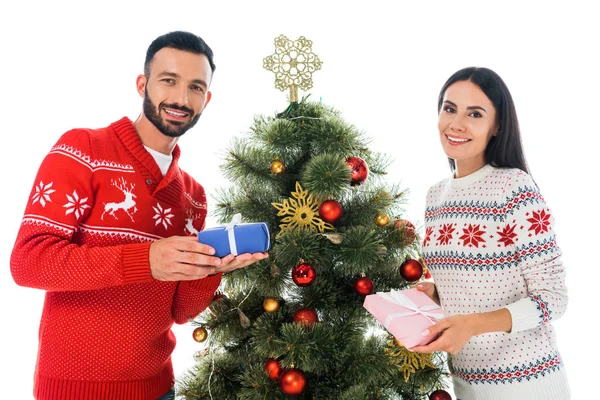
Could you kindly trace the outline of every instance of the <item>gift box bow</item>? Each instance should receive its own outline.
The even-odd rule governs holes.
[[[242,217],[240,213],[233,216],[229,224],[226,225],[225,229],[228,233],[228,236],[231,254],[235,256],[238,255],[236,242],[234,229],[236,225],[242,224]]]
[[[431,312],[434,310],[441,310],[440,306],[436,304],[432,304],[419,307],[407,296],[400,291],[396,291],[392,290],[390,293],[378,292],[377,295],[393,303],[401,306],[409,310],[409,311],[399,313],[395,313],[388,315],[384,324],[385,328],[389,328],[390,323],[396,318],[422,314],[426,318],[433,324],[434,324],[445,317],[443,313]]]

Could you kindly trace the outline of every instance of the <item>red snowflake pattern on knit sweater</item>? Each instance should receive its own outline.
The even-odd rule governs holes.
[[[446,245],[450,243],[450,241],[453,237],[452,233],[453,233],[455,229],[452,225],[453,224],[444,224],[439,231],[439,236],[437,240],[438,240],[441,245]]]
[[[485,231],[481,230],[479,225],[475,225],[469,224],[467,228],[463,228],[463,235],[460,236],[460,239],[463,240],[463,246],[473,246],[477,248],[479,247],[479,243],[485,243],[485,239],[481,236],[485,234]]]
[[[566,310],[567,298],[564,269],[553,226],[553,218],[535,183],[526,173],[517,169],[497,168],[488,165],[470,175],[457,179],[449,178],[431,187],[428,192],[425,214],[425,237],[431,233],[432,239],[423,241],[423,260],[429,268],[443,307],[449,314],[468,314],[492,311],[505,308],[510,312],[512,325],[510,334],[491,332],[472,337],[457,354],[451,354],[449,362],[457,398],[475,398],[485,400],[495,398],[521,398],[514,393],[535,393],[535,399],[568,398],[568,387],[551,322],[562,316]]]
[[[529,231],[534,230],[536,235],[545,232],[549,231],[550,220],[551,214],[547,213],[543,210],[533,211],[533,217],[527,219],[531,224]]]
[[[505,247],[515,244],[515,239],[518,235],[514,232],[517,224],[512,225],[508,224],[501,229],[503,230],[497,232],[500,238],[498,241],[498,247],[500,247],[502,243]]]

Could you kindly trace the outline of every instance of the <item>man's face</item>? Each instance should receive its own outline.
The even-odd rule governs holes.
[[[150,65],[148,76],[140,78],[145,82],[144,89],[143,112],[147,119],[163,134],[170,137],[179,137],[196,124],[202,112],[210,100],[211,94],[207,89],[213,74],[206,56],[170,48],[163,48],[156,53]]]

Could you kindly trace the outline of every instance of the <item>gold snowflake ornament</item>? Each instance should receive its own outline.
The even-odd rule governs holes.
[[[422,369],[426,367],[436,368],[432,360],[432,355],[427,353],[422,353],[412,352],[405,348],[405,347],[398,344],[393,341],[389,341],[387,348],[383,351],[391,358],[391,362],[398,367],[404,378],[407,383],[413,373],[414,374],[417,369]]]
[[[310,228],[321,233],[327,230],[334,230],[333,225],[327,223],[320,218],[318,212],[319,204],[313,198],[313,196],[308,194],[308,190],[303,190],[299,182],[296,182],[296,186],[292,196],[281,203],[271,203],[278,211],[277,216],[285,216],[281,221],[279,226],[281,230],[278,236],[284,232],[294,230],[298,228]]]
[[[275,53],[263,59],[263,67],[275,74],[275,87],[283,91],[289,88],[290,92],[290,103],[298,102],[298,88],[305,91],[313,87],[312,75],[315,71],[320,70],[322,63],[317,55],[312,52],[312,41],[307,39],[302,36],[297,40],[293,41],[282,35],[281,35],[275,39]]]

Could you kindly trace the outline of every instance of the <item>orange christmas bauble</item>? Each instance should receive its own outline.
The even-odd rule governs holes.
[[[390,219],[388,215],[384,213],[377,213],[376,217],[375,218],[375,222],[378,226],[383,227],[385,227],[390,221]]]
[[[271,164],[270,167],[270,171],[275,175],[282,175],[285,171],[285,165],[282,161],[278,160],[274,160]]]
[[[203,327],[199,327],[195,329],[194,328],[193,335],[194,340],[200,343],[203,342],[207,339],[208,335],[208,334],[207,330]]]
[[[276,312],[279,308],[280,305],[278,300],[276,298],[272,297],[267,297],[263,302],[263,307],[266,312]]]

